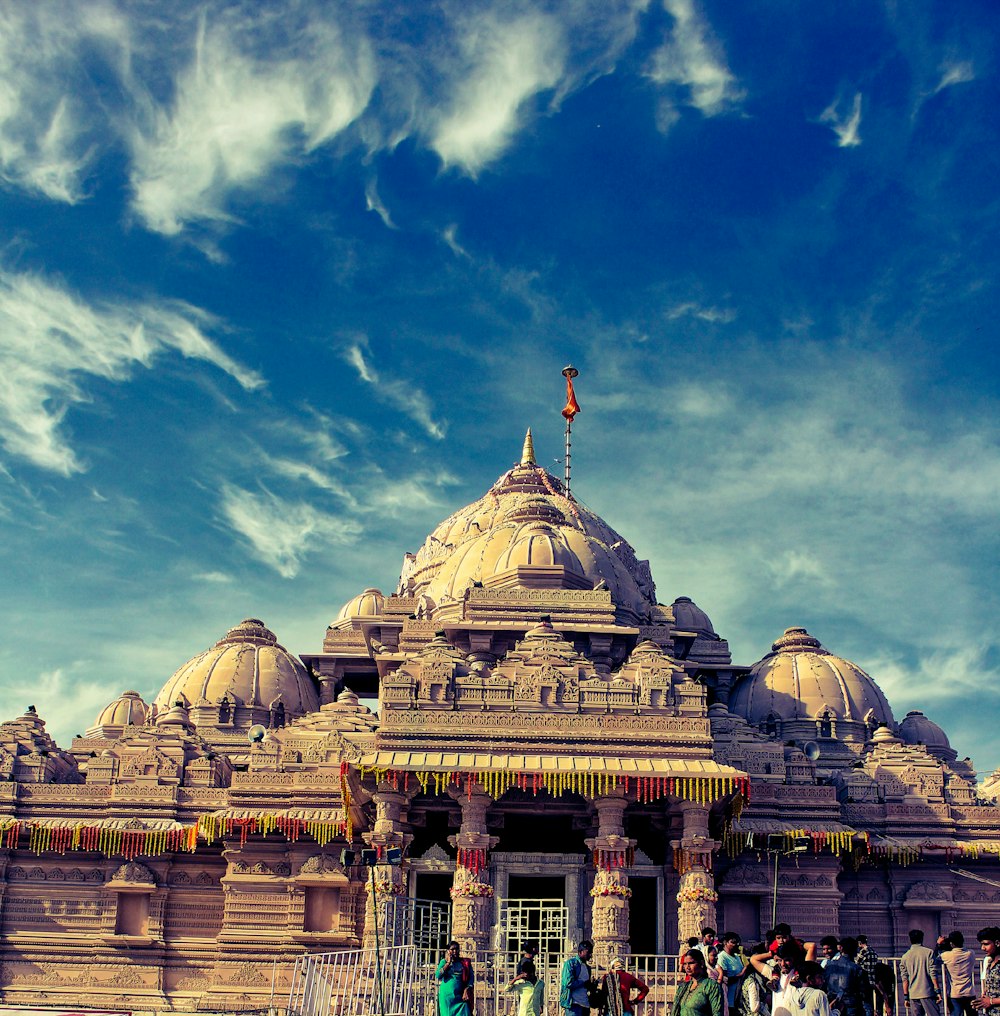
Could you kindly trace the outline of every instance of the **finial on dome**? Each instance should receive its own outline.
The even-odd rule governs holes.
[[[529,426],[526,432],[521,456],[520,465],[525,466],[535,466],[536,462],[531,430]]]

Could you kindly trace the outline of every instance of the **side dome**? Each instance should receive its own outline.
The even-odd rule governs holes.
[[[674,616],[674,627],[678,630],[710,635],[716,635],[715,629],[707,614],[693,602],[692,598],[685,596],[678,596],[672,605]]]
[[[370,587],[355,596],[342,607],[330,627],[339,627],[357,617],[372,617],[380,615],[383,611],[386,597],[378,588]]]
[[[192,719],[196,725],[220,721],[229,725],[242,726],[246,723],[267,722],[278,713],[283,720],[318,710],[319,704],[316,687],[302,663],[277,642],[276,636],[259,619],[246,619],[230,630],[209,649],[199,654],[178,669],[156,696],[154,705],[159,713],[164,713],[180,700],[190,706]]]
[[[943,755],[949,756],[951,761],[958,755],[951,747],[950,742],[944,730],[918,710],[914,710],[907,713],[898,728],[898,734],[904,743],[912,745],[923,745],[930,754],[938,756]]]
[[[753,725],[767,725],[775,721],[814,720],[827,717],[867,724],[894,724],[891,709],[885,696],[869,675],[853,663],[832,654],[804,628],[788,628],[772,645],[772,651],[756,664],[735,688],[730,703],[730,711],[742,716]]]
[[[149,714],[149,708],[137,691],[131,690],[124,692],[101,710],[92,727],[87,730],[87,737],[120,735],[126,726],[140,726],[144,724]]]

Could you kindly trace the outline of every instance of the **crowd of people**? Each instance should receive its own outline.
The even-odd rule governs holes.
[[[825,936],[818,943],[800,941],[784,923],[766,934],[764,942],[745,948],[738,933],[726,932],[719,941],[711,927],[689,940],[680,960],[680,976],[670,1016],[896,1016],[897,991],[901,991],[906,1016],[1000,1016],[1000,927],[982,928],[976,937],[983,954],[977,981],[976,956],[959,930],[938,938],[934,948],[923,945],[923,931],[909,931],[910,947],[899,960],[898,971],[882,960],[864,935],[845,937]],[[561,967],[559,1006],[565,1016],[640,1016],[637,1006],[651,990],[637,975],[628,971],[625,957],[614,958],[605,972],[595,971],[592,961],[593,943],[585,939]],[[455,941],[437,967],[439,1016],[474,1016],[474,977],[471,963],[462,957]],[[508,989],[518,995],[517,1016],[545,1016],[544,982],[537,968],[538,943],[527,942]]]

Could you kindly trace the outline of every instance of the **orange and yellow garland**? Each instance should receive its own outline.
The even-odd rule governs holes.
[[[734,808],[738,810],[750,799],[750,780],[742,777],[689,777],[637,776],[603,772],[575,771],[560,772],[490,769],[474,772],[410,770],[360,766],[357,771],[362,778],[372,775],[378,783],[386,782],[393,790],[409,791],[412,780],[424,792],[439,795],[452,787],[461,788],[470,799],[474,789],[481,789],[495,799],[514,789],[536,796],[543,791],[554,797],[561,797],[566,792],[592,797],[604,795],[613,790],[622,789],[626,795],[634,794],[638,803],[652,803],[668,796],[708,805],[734,796]]]
[[[96,852],[109,856],[121,856],[129,860],[139,856],[151,856],[182,851],[194,853],[200,840],[207,843],[235,834],[240,835],[240,846],[244,845],[251,834],[259,833],[264,836],[277,830],[293,843],[304,834],[310,835],[321,847],[338,837],[348,838],[348,823],[345,819],[325,820],[301,819],[267,813],[256,816],[240,818],[214,815],[200,815],[195,823],[170,829],[118,829],[81,822],[72,825],[56,826],[24,820],[14,820],[0,825],[0,845],[8,849],[17,849],[22,832],[28,835],[28,849],[35,854],[46,852],[64,854],[70,851]]]

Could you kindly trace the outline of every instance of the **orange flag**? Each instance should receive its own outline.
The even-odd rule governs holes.
[[[567,376],[567,402],[565,407],[562,411],[562,415],[571,423],[575,417],[581,410],[576,398],[571,377]]]

